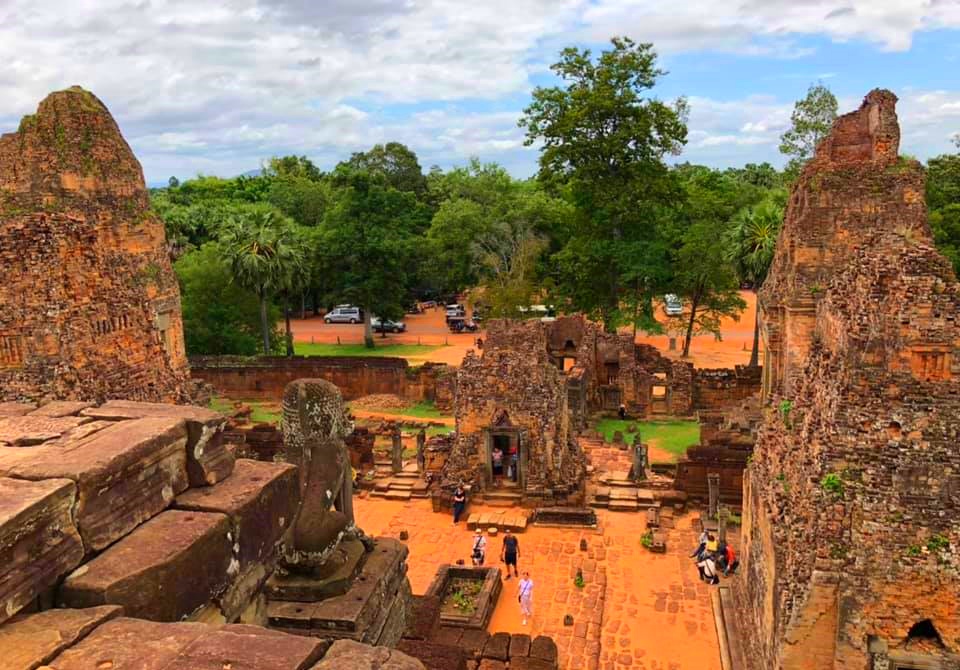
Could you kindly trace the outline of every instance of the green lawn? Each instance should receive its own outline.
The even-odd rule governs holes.
[[[612,441],[614,432],[619,430],[623,433],[625,442],[632,445],[637,434],[627,432],[627,428],[630,424],[635,423],[644,442],[656,441],[656,446],[669,452],[677,457],[682,456],[688,448],[699,443],[700,433],[698,422],[690,420],[675,420],[648,422],[637,422],[628,420],[610,419],[601,419],[595,428],[604,435],[604,439],[608,442]]]
[[[378,344],[373,348],[368,348],[361,344],[300,343],[295,343],[295,354],[305,356],[323,356],[327,357],[346,356],[382,356],[405,357],[418,357],[427,355],[445,345],[393,344]]]

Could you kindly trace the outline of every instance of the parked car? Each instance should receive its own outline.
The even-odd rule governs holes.
[[[448,317],[447,321],[449,330],[454,333],[471,332],[476,332],[479,330],[479,326],[473,320],[469,320],[462,316],[458,316],[454,317]]]
[[[667,316],[680,316],[683,312],[682,302],[678,296],[674,294],[666,294],[664,297],[664,310]]]
[[[324,320],[325,324],[338,323],[358,324],[363,318],[362,311],[357,307],[343,305],[345,306],[338,306],[325,315]]]
[[[446,318],[448,322],[453,318],[458,318],[466,316],[466,311],[463,305],[459,304],[448,304],[446,307]]]
[[[385,332],[400,333],[406,331],[406,324],[402,321],[395,321],[388,319],[382,319],[379,317],[374,317],[371,321],[371,325],[374,332]]]

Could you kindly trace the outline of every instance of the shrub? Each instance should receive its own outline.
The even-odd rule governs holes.
[[[949,548],[950,544],[949,540],[945,536],[937,534],[932,536],[928,541],[926,545],[929,551],[934,552],[944,550]]]
[[[840,476],[835,473],[827,473],[821,480],[820,485],[823,491],[837,497],[842,496],[844,488],[843,482]]]
[[[652,531],[648,530],[641,536],[640,540],[641,546],[648,549],[652,547],[653,543],[653,535]]]

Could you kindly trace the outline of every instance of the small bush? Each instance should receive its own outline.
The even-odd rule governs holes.
[[[836,497],[842,496],[844,489],[844,485],[840,476],[835,473],[829,473],[824,475],[820,483],[822,490]]]
[[[787,428],[792,428],[790,417],[791,412],[793,408],[793,401],[784,398],[779,404],[778,409],[782,419]]]
[[[926,545],[929,551],[934,552],[940,551],[949,548],[950,544],[949,540],[944,535],[933,535],[928,541]]]
[[[653,546],[653,536],[652,531],[648,530],[641,536],[640,541],[642,547],[649,549]]]
[[[574,580],[574,583],[577,588],[580,589],[584,588],[585,582],[582,574],[579,570]]]

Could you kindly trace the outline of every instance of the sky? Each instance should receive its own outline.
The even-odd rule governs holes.
[[[686,96],[690,106],[688,143],[678,159],[722,168],[766,161],[782,166],[778,137],[788,125],[793,105],[813,83],[822,82],[838,96],[841,112],[853,110],[872,87],[889,88],[900,97],[901,151],[923,159],[952,150],[951,135],[960,132],[960,0],[202,0],[0,0],[0,132],[12,131],[47,93],[74,85],[86,87],[107,104],[144,167],[148,184],[203,174],[229,177],[255,169],[271,155],[305,154],[325,169],[379,142],[402,141],[418,154],[422,167],[454,168],[474,156],[502,164],[519,178],[536,173],[538,148],[526,146],[517,122],[535,87],[557,84],[549,68],[562,48],[573,45],[601,52],[617,34],[654,45],[666,74],[651,93],[664,101]]]

